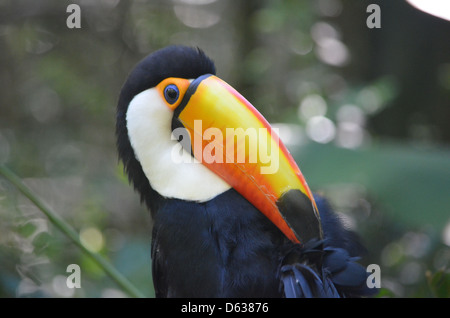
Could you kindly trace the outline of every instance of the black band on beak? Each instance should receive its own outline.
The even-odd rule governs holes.
[[[192,81],[187,90],[181,102],[175,110],[174,110],[172,122],[172,131],[174,128],[174,124],[177,128],[182,123],[173,123],[175,122],[179,122],[178,118],[180,113],[183,111],[189,101],[191,96],[196,92],[197,88],[202,81],[207,78],[213,75],[211,74],[206,74],[199,77]]]
[[[197,88],[203,80],[213,75],[211,74],[206,74],[199,77],[192,81],[187,90],[181,102],[174,111],[172,119],[171,128],[173,133],[177,128],[185,129],[182,123],[178,118],[180,114],[184,109],[189,101],[192,95],[196,92]],[[182,140],[185,138],[189,138],[189,134],[186,129],[185,133],[179,133],[175,134],[175,136],[185,149],[187,151],[194,157],[192,148],[185,148],[189,145],[191,145],[191,140]]]

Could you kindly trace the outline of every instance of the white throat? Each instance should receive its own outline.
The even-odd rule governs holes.
[[[172,136],[171,126],[173,113],[165,104],[156,89],[152,88],[140,93],[133,98],[129,105],[126,116],[128,133],[131,145],[140,164],[153,189],[163,196],[169,198],[175,198],[202,202],[207,201],[229,189],[231,186],[198,161],[193,162],[190,154],[184,150],[180,150],[180,144]],[[183,156],[185,160],[174,159],[173,154],[175,148]]]

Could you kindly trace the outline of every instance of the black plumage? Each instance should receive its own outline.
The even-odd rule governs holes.
[[[169,77],[190,78],[195,78],[205,74],[215,74],[215,64],[199,49],[192,49],[180,46],[173,46],[157,51],[146,57],[136,65],[129,75],[121,90],[117,107],[116,120],[116,128],[117,146],[119,157],[122,161],[129,179],[141,196],[141,200],[145,202],[149,208],[152,214],[158,210],[158,205],[162,198],[157,192],[152,189],[144,173],[140,164],[134,155],[134,151],[130,143],[126,123],[126,114],[129,104],[138,93],[155,86],[164,79]]]
[[[373,291],[366,287],[367,274],[364,268],[355,262],[364,250],[355,234],[345,229],[324,199],[316,197],[321,219],[323,237],[312,238],[304,244],[296,244],[286,238],[282,232],[240,194],[231,189],[206,202],[197,202],[163,197],[152,188],[139,162],[136,158],[127,133],[126,118],[127,107],[135,95],[154,86],[167,77],[196,78],[202,75],[215,73],[214,64],[201,50],[174,46],[156,52],[141,61],[131,73],[122,90],[118,103],[116,131],[118,152],[130,180],[150,210],[154,221],[152,241],[152,270],[156,297],[342,297],[370,295]]]

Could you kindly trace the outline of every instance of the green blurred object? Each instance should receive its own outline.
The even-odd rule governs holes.
[[[310,143],[301,147],[291,149],[310,185],[314,189],[319,189],[334,184],[355,184],[363,186],[373,199],[381,203],[384,211],[394,220],[406,228],[431,226],[438,232],[442,231],[449,219],[450,196],[448,192],[450,188],[450,150],[431,148],[420,149],[420,148],[397,143],[378,143],[373,146],[350,150],[333,146],[314,143]]]
[[[143,297],[140,291],[133,285],[120,273],[112,266],[110,262],[98,254],[93,252],[82,243],[76,231],[53,211],[33,193],[31,189],[24,184],[13,172],[4,165],[0,165],[0,174],[10,182],[24,195],[38,207],[60,231],[61,231],[88,256],[93,261],[103,270],[126,292],[133,297]]]
[[[441,269],[443,270],[439,270],[434,273],[427,272],[427,277],[428,283],[435,297],[444,298],[449,298],[450,296],[450,272],[449,270],[445,270]]]

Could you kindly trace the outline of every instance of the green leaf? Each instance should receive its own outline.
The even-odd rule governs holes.
[[[21,224],[16,228],[17,233],[26,238],[30,237],[35,231],[36,229],[36,225],[35,225],[31,222],[26,222],[25,224]]]
[[[24,184],[20,178],[4,165],[0,165],[0,174],[10,182],[38,208],[47,216],[51,223],[63,233],[93,261],[101,268],[125,291],[130,295],[134,297],[144,297],[142,293],[126,278],[105,258],[99,254],[91,251],[84,246],[80,240],[78,233],[57,214],[51,209],[28,187]],[[46,235],[40,235],[35,246],[39,248],[43,248],[50,237]]]
[[[440,269],[442,270],[439,270],[433,274],[431,272],[427,272],[426,274],[428,282],[429,285],[431,290],[436,297],[443,298],[449,298],[450,296],[450,270]]]
[[[379,293],[375,296],[378,298],[391,298],[396,297],[396,296],[393,291],[390,290],[386,288],[380,288]]]

